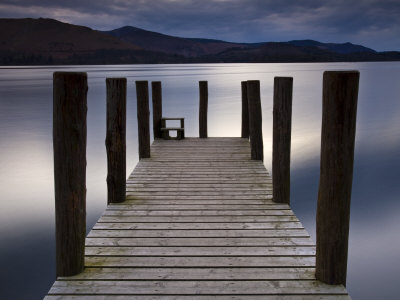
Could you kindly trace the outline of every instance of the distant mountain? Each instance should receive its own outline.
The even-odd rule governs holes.
[[[176,54],[188,57],[198,57],[204,55],[216,54],[234,47],[244,47],[243,44],[232,43],[218,40],[204,39],[196,39],[176,37],[145,30],[130,26],[126,26],[111,31],[103,32],[118,38],[122,41],[128,42],[147,50],[163,52],[170,54]]]
[[[360,45],[356,45],[348,42],[346,43],[322,43],[317,41],[311,40],[295,40],[287,42],[287,43],[292,45],[306,47],[315,47],[320,49],[342,54],[357,53],[367,52],[370,53],[376,53],[376,51],[372,49]]]
[[[168,60],[168,56],[160,53],[155,54],[141,48],[131,43],[125,42],[117,38],[89,28],[65,23],[51,19],[0,19],[0,64],[40,64],[65,63],[69,64],[74,63],[80,64],[89,63],[101,64],[106,63],[130,63],[134,62],[141,63],[145,61],[154,62],[158,62],[157,59]]]
[[[230,49],[213,56],[204,56],[199,58],[203,62],[209,62],[232,63],[236,62],[251,63],[291,62],[349,62],[372,61],[396,61],[400,60],[400,52],[381,52],[381,53],[373,51],[356,52],[340,53],[344,50],[336,50],[339,52],[336,52],[319,47],[311,46],[299,46],[286,42],[268,42],[256,47]]]
[[[93,30],[87,27],[68,24],[53,19],[0,19],[0,65],[36,65],[59,64],[125,64],[148,63],[209,63],[228,62],[232,63],[247,62],[329,62],[362,61],[400,61],[400,52],[378,52],[366,47],[349,43],[338,44],[332,43],[323,43],[311,40],[299,40],[286,42],[234,43],[219,40],[195,38],[182,38],[145,30],[139,28],[128,26],[105,32]]]
[[[363,46],[350,43],[323,43],[312,40],[295,40],[287,42],[235,43],[212,39],[190,38],[175,37],[130,26],[126,26],[121,28],[110,31],[104,32],[118,38],[123,41],[136,45],[144,49],[154,51],[183,56],[185,60],[178,62],[229,62],[233,63],[238,62],[324,62],[351,61],[376,61],[399,60],[400,52],[391,52],[379,53],[372,49]]]

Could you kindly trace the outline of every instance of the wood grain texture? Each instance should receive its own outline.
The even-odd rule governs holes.
[[[262,112],[261,108],[260,85],[260,81],[252,80],[247,82],[247,96],[248,102],[249,124],[250,141],[251,149],[251,159],[263,161],[263,149],[262,126]]]
[[[343,285],[335,286],[325,285],[315,280],[315,245],[307,232],[287,204],[272,202],[272,179],[260,160],[251,160],[249,140],[239,138],[186,138],[182,140],[155,140],[151,148],[151,157],[140,161],[127,180],[127,200],[123,203],[110,204],[87,237],[86,242],[85,272],[73,277],[60,277],[48,294],[52,297],[75,297],[105,299],[186,299],[349,299]]]
[[[337,286],[324,284],[317,281],[304,280],[270,281],[252,281],[248,280],[232,281],[228,280],[222,281],[167,281],[165,280],[155,281],[77,281],[56,281],[50,290],[50,294],[68,294],[73,293],[86,295],[87,294],[137,295],[146,294],[170,295],[174,295],[178,290],[180,294],[192,295],[199,294],[209,295],[262,294],[266,295],[287,294],[315,294],[319,295],[328,294],[337,294],[342,295],[346,293],[342,286]]]
[[[247,139],[249,139],[249,113],[248,109],[247,90],[247,81],[242,81],[241,83],[241,87],[242,107],[242,116],[241,121],[242,119],[241,126],[241,137]]]
[[[132,295],[81,295],[77,296],[67,295],[53,295],[44,297],[44,300],[95,300],[161,300],[212,300],[216,299],[216,295],[174,295],[170,296],[166,295],[142,295],[138,296]],[[249,300],[352,300],[348,295],[276,295],[257,295],[253,294],[251,295],[218,295],[218,300],[230,300],[234,299]]]
[[[153,120],[153,129],[154,139],[158,139],[162,138],[161,126],[162,110],[162,86],[160,81],[153,81],[151,84],[152,88],[152,92]]]
[[[285,203],[290,204],[290,161],[291,139],[292,100],[293,81],[293,77],[274,77],[274,93],[273,116],[273,153],[272,166],[273,188],[273,200],[278,203]]]
[[[125,193],[126,189],[126,96],[127,82],[126,78],[106,78],[107,100],[106,142],[105,140],[107,154],[107,203],[119,203],[125,201],[126,195]]]
[[[323,83],[323,114],[322,123],[320,177],[317,210],[317,250],[316,276],[319,281],[331,284],[346,284],[349,226],[354,154],[357,104],[359,77],[359,71],[332,71],[324,72]]]
[[[79,273],[84,269],[84,249],[86,226],[86,154],[87,132],[87,73],[55,72],[53,76],[53,131],[54,165],[55,203],[56,227],[56,276],[67,276]]]
[[[137,108],[138,132],[139,155],[139,159],[148,158],[150,157],[150,143],[149,114],[150,114],[149,110],[149,106],[148,81],[136,81]]]
[[[199,137],[202,138],[208,138],[207,125],[208,103],[208,82],[206,81],[199,81],[199,133]]]

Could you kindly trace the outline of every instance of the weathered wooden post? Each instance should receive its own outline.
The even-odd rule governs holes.
[[[248,101],[249,121],[249,128],[251,151],[251,160],[259,160],[263,161],[263,148],[262,125],[262,113],[261,109],[260,88],[260,81],[255,80],[247,81],[247,97]]]
[[[107,119],[106,144],[108,168],[107,182],[108,192],[108,203],[119,203],[125,201],[126,194],[126,100],[127,82],[126,78],[106,78],[107,98]]]
[[[248,109],[247,90],[247,81],[242,81],[241,84],[242,104],[242,116],[241,133],[241,137],[244,138],[249,138],[249,114]]]
[[[323,111],[322,122],[320,176],[316,224],[317,237],[316,260],[316,278],[326,284],[346,284],[349,225],[353,167],[356,121],[359,75],[359,71],[330,71],[323,74]]]
[[[150,142],[149,119],[149,102],[148,85],[148,81],[136,81],[137,106],[138,129],[139,151],[139,159],[146,158],[150,158]]]
[[[86,225],[86,154],[87,132],[87,74],[75,72],[54,72],[53,77],[53,138],[54,160],[55,206],[56,226],[56,276],[70,276],[82,272],[84,268],[84,257]]]
[[[273,202],[282,203],[290,204],[290,161],[291,139],[292,100],[293,81],[293,77],[274,77],[274,92],[273,115],[273,160],[272,164],[273,190]]]
[[[153,116],[153,127],[154,139],[158,139],[162,138],[161,126],[162,110],[162,89],[161,82],[159,81],[154,81],[156,82],[152,82],[152,94]]]
[[[199,137],[202,138],[206,138],[208,137],[207,128],[207,120],[208,100],[208,85],[207,81],[199,81],[199,92],[200,96],[199,115]]]
[[[184,125],[184,118],[181,118],[180,120],[180,124],[181,128],[185,128]],[[181,131],[181,137],[182,139],[185,138],[185,134],[184,131]]]

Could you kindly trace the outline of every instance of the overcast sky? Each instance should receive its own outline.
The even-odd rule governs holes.
[[[129,25],[176,36],[210,38],[239,42],[286,41],[297,39],[313,39],[325,42],[350,42],[364,45],[379,51],[388,50],[400,50],[400,0],[238,0],[63,0],[0,0],[0,18],[47,17],[74,24],[89,26],[94,29],[107,30]]]

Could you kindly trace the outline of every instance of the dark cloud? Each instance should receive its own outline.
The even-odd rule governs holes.
[[[202,1],[188,0],[99,0],[95,1],[63,0],[58,1],[50,0],[3,0],[0,6],[0,17],[46,17],[103,30],[113,29],[125,25],[130,25],[177,36],[215,38],[224,40],[245,42],[278,41],[309,38],[323,41],[360,43],[378,50],[400,50],[400,18],[400,4],[398,0],[361,0],[357,1],[335,0],[318,1],[314,0],[272,0],[206,0]]]

